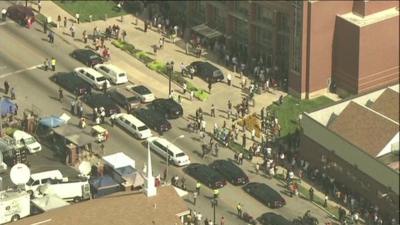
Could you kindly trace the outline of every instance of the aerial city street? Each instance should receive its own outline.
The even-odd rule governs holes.
[[[27,0],[23,1],[0,1],[0,224],[31,225],[305,225],[399,225],[399,60],[399,1],[374,0],[322,1],[249,1],[52,1]]]

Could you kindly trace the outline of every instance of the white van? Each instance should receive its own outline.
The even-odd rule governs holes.
[[[127,130],[131,133],[137,138],[141,139],[145,139],[152,136],[151,130],[141,121],[132,115],[125,113],[121,113],[113,116],[112,119],[114,119],[117,124],[118,124]]]
[[[24,147],[26,147],[30,153],[33,153],[41,151],[42,148],[40,143],[31,135],[25,132],[20,130],[16,130],[13,134],[13,137],[15,141],[17,146]]]
[[[37,173],[31,174],[30,180],[25,184],[25,190],[32,195],[36,195],[38,190],[37,190],[39,186],[50,182],[50,180],[55,179],[61,180],[64,178],[63,177],[62,173],[58,170],[50,170],[52,171],[48,171]]]
[[[106,77],[102,75],[102,74],[91,68],[87,67],[79,67],[74,70],[74,71],[77,76],[81,78],[87,82],[92,86],[100,90],[104,88],[102,87],[105,81],[108,89],[110,86],[110,84]]]
[[[188,156],[179,148],[167,140],[163,138],[157,137],[151,137],[146,140],[149,144],[151,149],[152,149],[158,153],[164,158],[169,157],[170,161],[171,161],[177,166],[183,166],[188,165],[190,164],[190,160]]]
[[[112,83],[116,84],[120,84],[127,83],[128,81],[127,75],[126,72],[115,66],[110,64],[98,64],[94,66],[95,70],[96,70],[108,78]]]

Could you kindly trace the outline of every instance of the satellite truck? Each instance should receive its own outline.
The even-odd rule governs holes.
[[[90,185],[87,177],[91,170],[91,166],[89,162],[84,161],[80,164],[79,168],[81,176],[72,178],[64,177],[59,170],[54,170],[33,174],[29,177],[31,178],[27,184],[25,185],[25,189],[30,193],[31,197],[39,197],[45,195],[54,195],[65,200],[70,201],[78,202],[83,200],[90,199],[91,196]]]
[[[27,192],[22,189],[25,184],[29,180],[30,176],[30,169],[24,164],[18,164],[14,165],[11,169],[10,174],[11,181],[17,186],[17,190],[10,190],[0,191],[0,224],[17,221],[22,218],[30,215],[30,196]]]

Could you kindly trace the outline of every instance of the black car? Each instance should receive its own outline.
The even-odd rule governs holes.
[[[111,98],[118,104],[129,112],[133,109],[139,107],[141,100],[138,96],[127,90],[123,88],[117,88],[110,92],[110,94]]]
[[[244,191],[246,192],[262,203],[270,208],[278,208],[283,207],[286,203],[284,198],[276,191],[267,185],[263,183],[252,182],[247,184],[247,185],[243,187]]]
[[[103,58],[97,53],[95,51],[88,49],[75,49],[71,54],[71,56],[84,64],[90,67],[92,67],[97,64],[100,64],[104,62]]]
[[[271,212],[267,212],[262,215],[257,219],[261,224],[262,225],[290,225],[293,223],[291,222],[282,216],[278,214]]]
[[[226,181],[224,177],[223,177],[217,172],[208,166],[203,164],[195,163],[191,164],[182,170],[186,173],[202,183],[209,187],[213,189],[220,188],[224,187],[226,185]]]
[[[158,132],[163,132],[167,131],[171,129],[171,124],[165,119],[163,115],[162,115],[156,111],[151,109],[140,108],[136,110],[134,110],[132,114],[144,123],[150,128]]]
[[[210,167],[214,169],[224,176],[229,182],[235,185],[241,185],[245,184],[249,182],[248,176],[243,172],[244,171],[231,161],[227,160],[215,160],[214,162],[210,164]]]
[[[50,77],[51,80],[59,85],[71,93],[72,93],[77,96],[83,95],[92,93],[91,92],[91,86],[85,81],[72,73],[57,73]]]
[[[106,114],[106,116],[110,116],[115,113],[120,113],[120,109],[114,102],[111,98],[109,94],[105,94],[101,93],[103,94],[96,94],[86,95],[82,97],[82,101],[92,108],[96,108],[99,109],[100,107],[104,107]]]
[[[208,62],[198,61],[194,61],[196,62],[192,62],[189,66],[189,68],[192,67],[194,68],[194,75],[198,76],[208,82],[212,82],[213,83],[217,82],[222,81],[224,80],[224,76],[222,71],[217,67]]]
[[[159,112],[163,115],[168,119],[174,119],[178,118],[183,115],[183,109],[181,105],[172,99],[170,98],[168,99],[155,99],[151,104],[149,107],[154,109]]]

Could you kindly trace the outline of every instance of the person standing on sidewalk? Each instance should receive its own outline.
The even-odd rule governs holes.
[[[59,101],[62,102],[63,98],[63,91],[61,87],[60,87],[58,91]]]
[[[323,206],[325,208],[327,208],[328,204],[328,196],[329,195],[325,194]]]
[[[211,106],[211,111],[210,109],[211,113],[210,111],[211,117],[215,117],[215,107],[213,103]]]
[[[314,194],[314,189],[311,187],[310,186],[309,193],[309,197],[311,202],[313,202]]]
[[[58,15],[57,20],[57,28],[60,28],[61,24],[61,20],[62,20],[60,15]]]
[[[198,195],[198,193],[199,192],[195,191],[191,194],[193,194],[193,204],[195,207],[197,199]]]
[[[48,58],[46,58],[43,64],[44,70],[45,71],[47,71],[49,67],[48,66]]]
[[[237,211],[237,214],[240,219],[242,216],[242,207],[240,203],[238,203],[236,207]]]
[[[64,20],[63,23],[65,29],[67,26],[67,17],[64,17]]]
[[[13,100],[16,98],[15,90],[13,86],[10,91],[12,101]]]
[[[8,94],[10,86],[8,82],[9,81],[4,81],[4,91],[6,95]]]
[[[83,40],[85,44],[87,44],[88,38],[88,36],[86,30],[84,30],[82,34]]]
[[[260,165],[257,161],[255,168],[257,176],[259,173]]]
[[[243,133],[242,138],[242,147],[245,148],[246,148],[246,141],[247,137],[246,139],[246,135],[247,134]]]
[[[76,13],[75,17],[76,19],[77,24],[80,24],[80,17],[79,13]]]
[[[125,41],[125,37],[126,39],[127,34],[125,30],[122,30],[121,37],[122,37],[122,41],[126,42]]]
[[[183,95],[185,95],[187,90],[187,86],[185,82],[183,84],[183,88],[182,86],[183,90]]]
[[[228,115],[227,116],[229,120],[231,113],[232,115],[232,104],[230,100],[228,100],[228,112],[227,113]]]
[[[198,180],[196,183],[196,191],[199,196],[200,194],[200,192],[201,184]]]
[[[48,26],[48,22],[46,21],[48,20],[44,21],[43,26],[43,31],[46,35],[47,34]]]
[[[229,72],[227,75],[227,82],[228,86],[231,86],[232,78],[232,76]]]
[[[53,57],[52,56],[51,63],[52,71],[55,71],[56,67],[56,59]]]
[[[75,38],[75,28],[73,23],[70,28],[70,30],[72,38]]]

